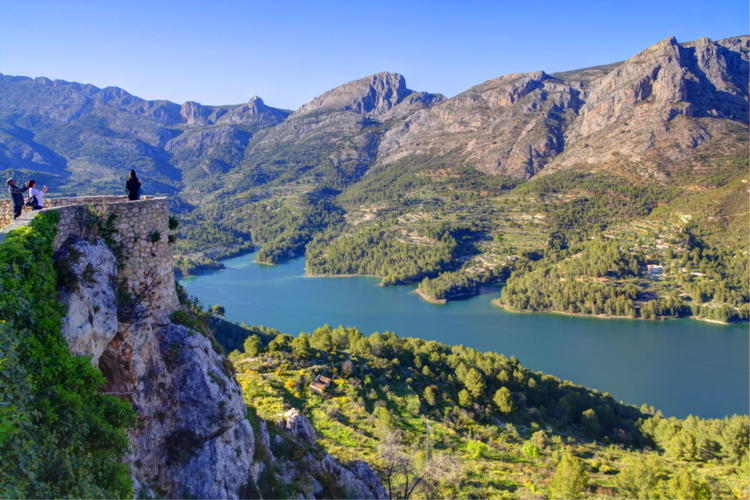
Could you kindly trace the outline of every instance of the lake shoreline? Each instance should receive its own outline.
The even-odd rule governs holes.
[[[466,297],[471,297],[481,295],[478,291],[474,293],[465,293],[454,295],[444,299],[434,299],[426,295],[422,290],[416,289],[415,292],[424,300],[429,303],[440,305],[445,305],[450,301],[454,299],[458,299]]]
[[[498,298],[490,301],[492,305],[512,314],[553,314],[577,317],[588,317],[602,319],[620,319],[631,320],[654,321],[685,320],[693,320],[722,325],[737,325],[746,324],[749,322],[725,322],[692,316],[678,317],[663,317],[656,319],[636,317],[611,315],[605,314],[595,315],[589,314],[573,313],[562,311],[521,311],[510,308],[504,304],[500,303]]]
[[[482,295],[452,301],[447,305],[433,305],[414,292],[417,286],[376,287],[379,281],[368,278],[345,280],[305,279],[305,259],[300,258],[278,266],[255,265],[253,254],[223,261],[232,272],[214,272],[182,280],[186,291],[204,303],[220,304],[226,308],[226,319],[271,327],[285,333],[312,332],[323,324],[355,326],[365,334],[388,331],[399,335],[515,356],[532,370],[541,370],[579,385],[610,392],[615,399],[635,404],[646,403],[660,408],[665,415],[683,418],[689,414],[719,418],[746,410],[748,398],[747,326],[719,326],[696,322],[662,321],[625,322],[614,319],[607,322],[548,314],[510,314],[492,305],[491,300],[500,296],[495,286]]]

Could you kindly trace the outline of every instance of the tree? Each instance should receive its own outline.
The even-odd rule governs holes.
[[[217,304],[211,307],[211,313],[215,315],[220,317],[224,317],[225,315],[225,307]]]
[[[555,499],[576,499],[581,498],[588,485],[588,478],[583,461],[571,455],[570,452],[565,452],[562,457],[557,467],[550,485],[550,498]]]
[[[351,360],[347,360],[342,363],[341,368],[342,366],[342,372],[348,376],[352,374],[354,367],[354,366]]]
[[[600,434],[600,427],[597,416],[596,412],[592,409],[588,409],[582,413],[582,421],[586,435],[592,438],[597,438]]]
[[[268,345],[268,352],[275,352],[288,351],[288,349],[291,345],[294,339],[291,335],[287,334],[278,334]]]
[[[332,337],[330,333],[326,331],[322,333],[318,336],[313,338],[314,342],[314,346],[318,349],[324,351],[328,353],[334,353],[335,347]]]
[[[385,429],[391,429],[394,427],[394,423],[393,418],[390,412],[387,408],[381,406],[376,409],[374,413],[377,419],[379,424]]]
[[[262,352],[262,343],[258,335],[251,335],[245,340],[244,345],[244,351],[246,355],[252,356],[256,356]]]
[[[423,397],[427,404],[431,406],[434,406],[436,402],[436,399],[434,391],[429,385],[424,391],[423,393]]]
[[[479,371],[472,367],[468,372],[464,381],[464,386],[465,384],[467,390],[471,393],[474,398],[479,398],[483,395],[485,388],[485,383],[483,378]]]
[[[696,481],[689,470],[683,467],[672,478],[669,483],[669,498],[690,499],[688,500],[699,499],[711,499],[711,490],[708,484],[705,480]]]
[[[306,333],[302,332],[299,336],[292,341],[292,349],[294,354],[297,358],[305,360],[310,358],[312,354],[311,348],[308,335]]]
[[[474,400],[470,392],[466,389],[462,389],[458,394],[459,406],[466,408],[470,408],[473,404]]]
[[[614,482],[619,494],[627,498],[633,498],[637,499],[646,498],[653,498],[657,496],[660,488],[660,482],[664,479],[665,475],[660,461],[657,456],[652,454],[645,460],[640,460],[624,467],[616,476]]]
[[[397,499],[408,500],[418,488],[425,490],[425,496],[430,497],[429,493],[434,486],[441,481],[448,481],[461,473],[460,463],[451,455],[439,453],[430,453],[429,458],[424,452],[414,453],[412,449],[404,446],[401,442],[401,437],[399,433],[393,431],[387,432],[377,448],[379,457],[383,465],[379,470],[381,478],[391,500]]]
[[[529,442],[537,447],[541,450],[543,450],[549,446],[550,442],[549,438],[547,434],[544,430],[539,430],[533,434]]]
[[[522,447],[522,452],[524,456],[529,459],[540,458],[540,449],[535,445],[529,441],[526,441]]]
[[[514,411],[514,403],[511,394],[510,390],[506,387],[502,387],[494,394],[493,401],[501,413],[508,414]]]

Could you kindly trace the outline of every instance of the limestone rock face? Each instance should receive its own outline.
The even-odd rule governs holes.
[[[443,100],[443,96],[424,92],[415,92],[407,88],[403,75],[384,72],[351,82],[331,90],[302,106],[284,121],[256,138],[247,148],[242,168],[237,170],[238,174],[253,183],[269,181],[281,175],[298,177],[305,176],[340,187],[356,181],[374,164],[382,134],[381,128],[386,120],[403,118]],[[305,157],[304,165],[299,165],[300,154]]]
[[[349,111],[364,115],[380,115],[397,105],[414,92],[406,88],[406,80],[401,74],[382,72],[345,84],[327,92],[300,107],[290,118],[294,119],[310,113],[328,110]]]
[[[379,477],[368,464],[360,460],[356,460],[348,464],[348,468],[358,480],[362,482],[373,494],[375,498],[388,498],[388,494],[380,478]]]
[[[270,433],[269,433],[266,421],[262,419],[258,419],[259,421],[259,438],[262,443],[269,452],[270,454],[271,446]]]
[[[652,172],[665,173],[675,169],[674,162],[688,160],[700,152],[695,149],[733,135],[748,125],[748,67],[750,38],[746,36],[714,42],[706,38],[681,44],[671,37],[652,46],[628,60],[595,83],[580,111],[580,115],[566,132],[565,140],[570,146],[550,164],[546,173],[577,165],[594,165],[620,162],[624,160],[638,162],[649,167]],[[719,144],[715,149],[723,149],[731,154],[731,150],[742,145]]]
[[[551,75],[541,72],[508,75],[488,81],[450,99],[404,117],[402,123],[389,130],[379,144],[374,168],[383,168],[403,158],[422,164],[470,165],[484,172],[524,179],[578,165],[609,165],[602,168],[618,168],[622,162],[641,162],[649,171],[669,169],[672,162],[698,155],[696,148],[728,136],[735,137],[748,123],[748,67],[750,38],[744,36],[714,42],[706,38],[680,44],[673,37],[658,43],[622,63]],[[740,144],[730,140],[715,147],[731,154]]]
[[[298,485],[298,489],[290,494],[297,498],[313,500],[319,498],[330,498],[332,494],[341,495],[343,492],[343,498],[358,499],[384,499],[388,498],[387,492],[380,479],[374,471],[365,463],[361,461],[355,461],[347,466],[340,464],[334,457],[326,452],[321,460],[316,454],[307,453],[300,459],[293,461],[277,459],[277,474],[280,482],[289,485]]]
[[[170,155],[172,163],[181,170],[188,171],[198,168],[202,171],[202,175],[208,175],[227,171],[233,166],[225,161],[226,157],[241,158],[245,148],[253,136],[249,133],[229,125],[218,125],[210,127],[198,127],[187,131],[168,142],[164,149]]]
[[[138,482],[137,495],[158,496],[164,492],[171,498],[237,498],[242,487],[256,479],[251,472],[255,444],[252,429],[245,417],[246,410],[239,385],[223,366],[223,358],[214,352],[209,339],[199,333],[175,324],[155,325],[145,320],[122,326],[100,361],[100,367],[109,381],[108,390],[118,394],[127,394],[138,411],[141,424],[129,431],[133,449],[127,459]]]
[[[238,123],[249,124],[256,124],[275,125],[286,119],[291,112],[267,106],[260,97],[254,96],[245,104],[234,107],[217,119],[215,123],[222,124],[234,124]]]
[[[297,409],[292,409],[279,416],[280,417],[275,424],[284,429],[292,435],[296,439],[304,441],[312,444],[316,443],[315,431],[307,418],[299,413]]]
[[[64,319],[62,332],[74,354],[93,354],[92,362],[97,365],[101,355],[118,332],[117,305],[115,292],[116,260],[109,248],[102,242],[92,244],[86,241],[78,241],[57,254],[58,261],[65,259],[78,284],[73,290],[67,290],[61,295],[62,302],[68,306],[68,313]]]
[[[119,265],[111,249],[94,235],[80,206],[61,206],[56,240],[56,260],[65,284],[60,297],[69,308],[62,330],[74,354],[92,355],[107,380],[104,391],[130,402],[137,412],[138,423],[128,430],[131,448],[125,457],[135,481],[136,496],[150,498],[238,498],[254,490],[258,469],[253,467],[255,440],[246,412],[242,391],[225,356],[219,353],[209,332],[196,331],[171,322],[169,314],[179,307],[173,283],[171,255],[166,241],[149,241],[146,235],[135,234],[135,223],[148,234],[154,227],[165,237],[168,233],[168,212],[165,199],[108,204],[107,210],[118,215],[113,245],[118,245]],[[116,290],[127,291],[118,303]],[[139,250],[145,244],[148,251]]]
[[[185,102],[181,107],[180,114],[184,122],[188,125],[204,126],[217,124],[252,123],[274,125],[282,121],[288,116],[290,112],[266,106],[260,97],[254,96],[248,103],[235,106],[205,106],[199,103],[192,101]]]
[[[485,172],[527,178],[540,171],[549,160],[561,152],[565,147],[564,130],[574,120],[581,103],[581,85],[571,85],[540,71],[527,74],[511,74],[485,82],[455,97],[409,116],[403,123],[387,132],[378,149],[378,164],[386,165],[406,156],[421,156],[456,163],[466,162]]]
[[[377,474],[365,462],[356,460],[343,465],[316,443],[315,432],[309,420],[296,409],[293,408],[277,416],[273,424],[278,429],[272,440],[269,435],[268,424],[264,420],[259,419],[258,445],[265,447],[268,452],[262,462],[255,462],[255,470],[262,471],[271,466],[277,478],[277,484],[287,485],[287,490],[282,492],[292,498],[311,499],[338,497],[364,499],[376,498],[381,499],[388,498],[386,490]],[[294,459],[289,459],[290,449],[294,450]],[[259,485],[261,489],[266,485],[261,481]]]

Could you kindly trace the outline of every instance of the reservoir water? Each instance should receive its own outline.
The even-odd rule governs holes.
[[[223,304],[227,319],[271,327],[296,336],[301,331],[309,332],[324,324],[354,326],[367,335],[375,331],[392,331],[403,337],[417,337],[452,345],[461,344],[485,351],[494,351],[518,358],[524,366],[612,394],[618,400],[637,405],[645,403],[663,411],[665,415],[683,418],[690,414],[708,418],[719,418],[736,413],[747,414],[749,401],[748,325],[721,325],[692,320],[651,321],[591,318],[549,314],[511,314],[491,305],[490,300],[500,295],[498,289],[486,289],[482,295],[442,305],[427,304],[414,291],[417,286],[378,287],[380,279],[367,277],[333,278],[304,277],[304,258],[275,266],[255,264],[253,253],[223,261],[227,269],[181,280],[188,292],[199,298],[204,305]]]

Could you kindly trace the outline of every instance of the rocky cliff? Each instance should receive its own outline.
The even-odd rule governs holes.
[[[182,179],[182,171],[198,167],[217,158],[227,158],[225,153],[214,148],[196,149],[190,140],[171,140],[185,131],[222,125],[225,135],[240,135],[277,124],[285,119],[289,112],[266,106],[258,96],[242,105],[205,106],[195,102],[186,102],[182,106],[165,100],[147,101],[116,87],[99,88],[95,86],[40,77],[35,79],[0,75],[0,165],[4,168],[16,168],[57,175],[55,185],[69,185],[72,192],[83,193],[93,192],[79,177],[96,177],[96,186],[112,193],[111,183],[120,184],[122,166],[126,165],[147,173],[153,182],[150,193],[172,193]],[[239,163],[241,157],[230,160]]]
[[[402,75],[385,72],[372,75],[346,84],[327,92],[301,107],[282,123],[264,133],[248,147],[242,166],[234,171],[244,186],[279,180],[305,180],[342,187],[356,181],[374,164],[383,132],[389,128],[388,121],[399,121],[417,111],[431,106],[444,100],[443,96],[409,90]]]
[[[116,197],[53,199],[49,203],[60,216],[54,241],[60,300],[67,310],[61,330],[73,355],[89,356],[92,363],[100,368],[107,381],[104,391],[130,403],[137,413],[137,423],[127,431],[131,447],[124,460],[129,465],[137,498],[258,498],[262,491],[273,491],[264,483],[293,480],[300,484],[299,498],[317,498],[334,494],[356,498],[383,498],[382,483],[364,462],[345,469],[315,443],[315,433],[306,418],[294,410],[282,415],[274,427],[275,438],[285,440],[284,449],[304,458],[296,462],[274,457],[265,422],[258,423],[260,445],[247,415],[248,411],[232,366],[193,303],[183,297],[180,305],[174,283],[169,245],[169,214],[165,198],[128,202]],[[24,227],[41,212],[27,212],[4,232]],[[273,467],[262,479],[259,473]]]
[[[746,36],[714,42],[706,38],[681,44],[672,37],[658,43],[620,64],[552,75],[539,72],[504,76],[481,84],[428,110],[417,112],[385,135],[378,152],[378,164],[386,165],[402,157],[419,156],[426,160],[450,158],[454,163],[464,162],[482,171],[526,179],[543,170],[547,172],[579,165],[609,164],[612,160],[638,162],[653,169],[668,169],[672,161],[707,153],[695,149],[714,141],[721,142],[728,132],[731,137],[748,126],[748,67],[750,39]]]

